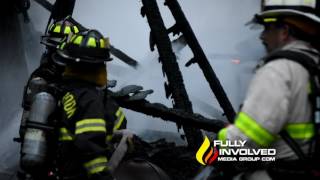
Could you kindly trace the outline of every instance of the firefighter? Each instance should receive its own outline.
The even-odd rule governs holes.
[[[108,39],[103,37],[97,30],[88,30],[74,35],[61,45],[53,59],[58,62],[62,62],[66,64],[62,79],[62,86],[63,91],[61,101],[61,121],[59,127],[59,144],[57,161],[59,171],[63,179],[92,180],[113,179],[106,165],[111,154],[109,138],[106,137],[112,132],[113,123],[106,114],[105,109],[105,94],[103,89],[106,85],[107,81],[106,61],[110,61],[109,46]],[[122,111],[117,114],[123,119]]]
[[[81,31],[87,30],[82,26],[82,25],[77,22],[70,16],[69,16],[64,19],[60,21],[52,23],[48,28],[48,32],[41,38],[41,43],[45,45],[46,46],[46,50],[43,54],[41,58],[40,65],[32,74],[31,76],[41,77],[51,82],[54,81],[59,81],[59,79],[64,69],[64,65],[60,63],[60,64],[57,63],[53,61],[51,56],[55,52],[57,47],[60,43],[67,38],[70,33],[75,34]]]
[[[52,23],[49,27],[46,35],[41,37],[41,43],[46,46],[46,50],[43,54],[41,59],[40,66],[34,71],[32,73],[29,79],[24,93],[24,97],[26,98],[28,93],[34,94],[30,88],[30,81],[36,80],[38,84],[40,78],[48,84],[58,82],[61,80],[62,74],[64,70],[64,66],[65,66],[63,62],[56,62],[52,60],[52,57],[55,52],[58,45],[62,43],[71,33],[74,34],[87,30],[87,29],[71,17],[71,16],[67,16],[67,17],[60,21]],[[108,112],[109,116],[116,120],[114,130],[125,129],[126,127],[126,119],[123,112],[116,102],[108,95],[106,95],[107,100],[106,100],[108,108],[105,110]],[[24,107],[28,106],[28,100],[25,99],[23,104]]]
[[[21,169],[18,174],[20,179],[27,179],[24,176],[32,175],[36,179],[42,179],[44,173],[53,164],[49,163],[41,163],[44,161],[49,161],[46,159],[50,153],[43,149],[38,150],[37,142],[43,142],[44,146],[48,146],[52,147],[52,143],[46,143],[48,139],[40,139],[32,138],[34,143],[30,143],[30,124],[35,121],[39,124],[39,117],[42,117],[42,121],[40,124],[49,128],[53,128],[54,124],[51,118],[46,118],[44,115],[51,112],[46,112],[47,110],[54,109],[54,107],[46,108],[47,103],[44,99],[55,99],[55,97],[50,97],[56,93],[48,89],[55,89],[50,87],[52,84],[60,81],[64,66],[56,63],[52,60],[52,56],[59,44],[71,33],[78,33],[82,26],[70,17],[66,17],[65,19],[51,24],[45,36],[42,36],[41,43],[46,45],[46,50],[43,54],[41,60],[41,64],[30,76],[24,90],[22,106],[23,110],[19,132],[21,143],[21,156],[20,161]],[[30,156],[30,152],[32,149],[36,151],[38,155],[33,157],[43,157],[41,158],[35,159]],[[48,134],[49,133],[40,127],[36,130],[44,134]],[[35,164],[44,168],[35,172],[35,165]],[[44,112],[39,113],[36,109],[40,109],[45,108]],[[37,104],[38,104],[37,108],[31,108]],[[38,163],[29,163],[33,161]],[[43,99],[40,101],[35,99]],[[30,146],[29,149],[26,147]]]
[[[291,178],[295,179],[299,177],[314,178],[306,175],[306,166],[295,161],[300,159],[297,152],[299,150],[293,150],[294,144],[299,148],[306,157],[310,149],[312,140],[315,135],[315,130],[313,122],[312,104],[309,98],[310,90],[310,85],[309,80],[311,76],[308,70],[303,65],[292,60],[285,55],[271,58],[274,54],[288,50],[302,54],[313,60],[313,63],[318,63],[319,57],[319,51],[314,48],[313,43],[319,42],[320,10],[320,1],[316,0],[301,1],[285,0],[280,1],[276,0],[262,0],[262,12],[255,15],[253,23],[263,25],[264,29],[260,37],[269,54],[263,59],[274,59],[271,61],[264,61],[262,65],[258,68],[255,75],[252,80],[247,92],[246,97],[234,123],[229,125],[218,133],[218,139],[223,140],[246,140],[245,147],[252,148],[275,148],[277,153],[276,158],[278,162],[284,162],[282,167],[275,167],[280,169],[278,173],[272,170],[254,170],[240,175],[244,179],[272,179]],[[284,140],[284,136],[279,136],[280,131],[285,133],[294,143],[292,144]],[[295,164],[297,168],[293,167]]]
[[[46,46],[46,50],[43,54],[41,58],[40,66],[35,70],[31,74],[28,80],[23,93],[23,99],[22,106],[24,110],[21,122],[20,133],[20,137],[22,137],[25,129],[25,123],[28,116],[33,96],[44,89],[48,84],[52,83],[59,82],[61,78],[61,75],[64,69],[64,64],[59,64],[53,61],[52,58],[53,53],[55,52],[58,45],[71,33],[78,33],[82,28],[83,30],[82,26],[70,17],[66,17],[64,20],[56,22],[50,25],[48,31],[46,35],[42,37],[41,42],[43,44]]]
[[[75,20],[70,16],[68,16],[62,20],[57,22],[50,25],[47,35],[42,37],[41,42],[42,44],[46,45],[47,50],[46,51],[41,58],[40,67],[35,70],[30,77],[41,77],[49,83],[59,82],[62,76],[64,69],[64,62],[54,61],[52,59],[52,55],[56,52],[56,48],[62,43],[62,41],[66,39],[70,33],[75,34],[88,30],[85,27]],[[113,126],[114,131],[126,128],[127,121],[125,116],[121,108],[109,95],[106,89],[106,97],[105,101],[107,102],[106,109],[107,114],[114,120],[114,128]],[[110,134],[109,139],[113,138]],[[108,85],[109,88],[109,82]]]

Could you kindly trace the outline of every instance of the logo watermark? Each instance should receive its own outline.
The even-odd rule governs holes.
[[[276,161],[276,149],[269,148],[265,148],[253,149],[245,147],[246,141],[242,140],[238,140],[234,141],[228,140],[224,141],[218,140],[213,140],[213,142],[210,142],[209,138],[205,137],[204,141],[199,149],[196,154],[196,158],[199,163],[203,165],[210,165],[216,161]]]

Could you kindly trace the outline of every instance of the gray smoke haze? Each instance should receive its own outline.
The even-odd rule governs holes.
[[[197,2],[190,0],[185,0],[180,3],[198,39],[223,85],[234,107],[237,109],[242,100],[256,60],[260,57],[263,51],[258,39],[258,32],[252,31],[243,25],[250,20],[259,7],[259,2],[252,0],[233,1],[229,0],[220,1],[216,0],[202,0]],[[109,64],[108,68],[111,78],[118,80],[118,88],[130,84],[140,84],[147,88],[155,89],[155,93],[149,97],[149,100],[163,103],[170,106],[171,102],[165,99],[163,84],[165,79],[162,77],[161,66],[157,60],[158,56],[157,52],[150,52],[149,47],[149,27],[146,19],[140,16],[141,3],[137,1],[130,1],[122,0],[111,3],[108,1],[100,2],[97,0],[89,4],[84,1],[79,2],[76,7],[74,17],[79,20],[86,26],[95,28],[101,31],[111,39],[111,43],[120,48],[133,57],[139,60],[142,66],[137,72],[128,68],[120,62],[114,61]],[[215,99],[209,87],[197,65],[187,68],[183,67],[185,63],[192,58],[192,54],[189,48],[184,48],[177,54],[187,90],[192,101],[195,111],[203,114],[210,115],[210,112],[204,110],[202,106],[198,106],[195,102],[206,102],[206,104],[219,108]],[[152,121],[144,116],[127,111],[126,113],[129,119],[129,127],[135,129],[144,129],[145,128],[170,131],[176,131],[175,125],[158,121]],[[163,6],[163,1],[159,0],[158,3],[164,20],[167,27],[173,26],[174,20],[170,12],[167,7]],[[241,60],[241,64],[235,64],[231,61],[235,59]]]
[[[220,80],[235,109],[237,109],[243,99],[255,65],[264,52],[258,38],[259,32],[251,30],[243,25],[252,18],[253,14],[259,11],[260,1],[252,0],[243,0],[239,1],[233,0],[180,0],[180,4],[209,60]],[[87,27],[97,29],[110,38],[113,45],[139,61],[141,67],[136,70],[130,68],[115,58],[108,66],[109,78],[117,80],[118,84],[114,91],[128,84],[142,85],[146,89],[153,89],[154,93],[147,99],[152,102],[159,102],[171,107],[171,100],[166,99],[163,85],[165,80],[162,75],[161,66],[158,62],[158,52],[150,52],[149,45],[149,35],[150,29],[146,19],[141,17],[140,10],[142,5],[140,1],[126,0],[110,1],[92,0],[88,1],[78,0],[73,17]],[[2,37],[8,45],[1,48],[1,64],[0,69],[2,81],[0,103],[1,123],[0,144],[0,173],[4,174],[0,179],[6,179],[5,174],[13,174],[18,162],[19,145],[12,142],[13,137],[17,137],[21,111],[20,107],[23,89],[28,75],[39,65],[40,57],[44,48],[39,44],[41,35],[44,31],[50,14],[31,0],[32,4],[30,12],[31,23],[27,24],[23,23],[21,18],[14,18],[14,23],[8,24],[2,31],[7,33]],[[188,47],[180,50],[177,55],[180,68],[183,74],[186,88],[193,105],[194,111],[209,117],[219,116],[214,108],[220,108],[197,64],[187,68],[183,65],[194,56]],[[128,120],[128,128],[142,134],[146,129],[153,130],[177,132],[176,124],[160,121],[125,109]],[[157,0],[167,28],[174,24],[174,20],[168,8],[163,5],[164,0]]]
[[[0,171],[0,179],[10,178],[16,168],[18,160],[18,145],[13,142],[13,137],[16,137],[18,130],[20,106],[21,102],[23,87],[28,74],[28,71],[24,54],[24,45],[22,41],[22,31],[20,26],[19,19],[15,14],[8,13],[1,17],[2,20],[0,28],[1,39],[0,50],[0,70],[1,74],[0,78],[1,82],[0,88],[1,92],[0,101],[0,112],[1,116],[0,121]]]

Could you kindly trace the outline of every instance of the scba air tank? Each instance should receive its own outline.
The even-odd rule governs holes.
[[[49,119],[52,114],[56,109],[57,103],[56,99],[50,94],[46,92],[40,92],[34,96],[31,106],[30,112],[26,122],[26,128],[25,133],[23,138],[23,142],[21,152],[21,167],[29,171],[35,171],[39,168],[45,164],[47,152],[47,137],[50,130]]]
[[[47,85],[47,83],[43,78],[39,77],[34,77],[36,78],[33,78],[29,81],[27,86],[25,87],[22,105],[23,109],[23,111],[21,120],[20,129],[19,131],[20,137],[23,137],[26,129],[26,123],[30,113],[31,105],[33,98],[37,93],[42,92],[46,89]]]

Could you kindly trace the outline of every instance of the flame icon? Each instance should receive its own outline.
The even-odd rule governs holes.
[[[207,136],[206,135],[204,141],[199,149],[196,154],[196,158],[199,163],[203,165],[211,165],[214,161],[218,157],[219,153],[218,149],[216,147],[212,147],[211,144],[211,143]]]

